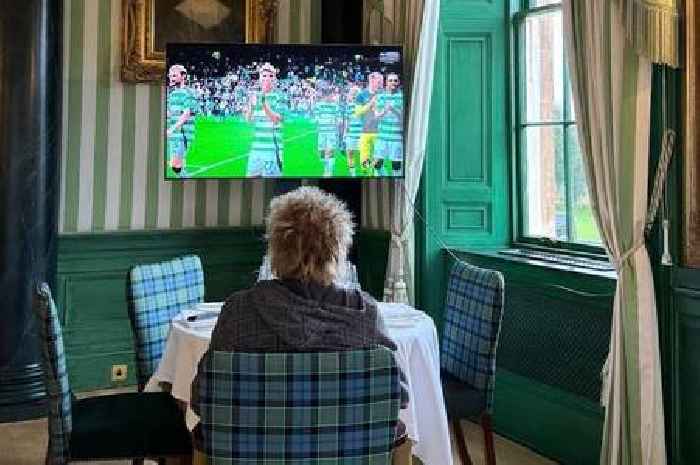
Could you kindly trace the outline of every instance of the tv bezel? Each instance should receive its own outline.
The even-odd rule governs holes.
[[[361,181],[404,180],[406,176],[406,151],[407,111],[408,106],[406,100],[404,101],[402,142],[404,149],[401,174],[397,176],[317,176],[231,176],[221,177],[217,176],[195,177],[171,177],[167,175],[168,169],[167,154],[167,124],[165,124],[162,135],[164,143],[163,174],[165,182],[198,181],[216,180],[220,181],[261,180],[334,180],[343,181],[356,180]],[[404,56],[403,45],[399,44],[314,44],[284,43],[265,44],[261,43],[211,42],[168,42],[165,48],[165,67],[166,71],[163,78],[165,93],[163,108],[163,121],[167,121],[168,86],[169,85],[167,72],[169,65],[170,47],[284,47],[317,48],[329,47],[342,48],[383,49],[390,48],[399,50],[402,71],[401,79],[404,84]],[[402,92],[406,86],[402,85]]]

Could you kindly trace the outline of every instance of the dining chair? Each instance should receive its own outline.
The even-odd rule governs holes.
[[[143,390],[146,384],[157,368],[163,353],[171,320],[183,310],[204,300],[204,276],[200,258],[195,255],[187,255],[163,262],[137,265],[129,271],[127,282],[127,296],[129,317],[134,335],[136,362],[136,373],[139,390]]]
[[[293,465],[390,465],[401,397],[398,367],[390,350],[380,347],[371,349],[316,353],[238,353],[209,351],[200,365],[198,406],[201,417],[201,438],[195,437],[195,463],[203,458],[203,463],[214,465],[269,463]]]
[[[33,306],[39,325],[42,344],[42,361],[45,385],[48,396],[48,424],[49,436],[46,465],[65,465],[72,461],[137,459],[146,458],[173,458],[185,463],[191,461],[192,447],[190,434],[186,426],[182,412],[172,397],[165,393],[127,393],[92,397],[76,400],[72,394],[68,378],[61,326],[56,308],[48,284],[41,284],[35,289]]]
[[[504,278],[500,272],[476,267],[457,260],[451,270],[448,281],[440,356],[442,380],[446,409],[456,437],[459,455],[463,465],[472,465],[460,423],[461,419],[479,419],[484,433],[486,465],[495,465],[496,461],[492,425],[493,398],[496,368],[496,355],[504,305]]]

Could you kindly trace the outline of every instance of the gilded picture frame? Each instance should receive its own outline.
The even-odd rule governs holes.
[[[158,31],[167,30],[168,26],[157,22],[162,20],[164,8],[174,10],[173,6],[178,6],[187,3],[164,0],[122,0],[122,58],[121,79],[127,82],[146,82],[161,81],[165,72],[165,51],[155,44],[165,40],[158,36]],[[272,27],[274,23],[277,0],[227,0],[234,11],[227,15],[231,24],[231,34],[226,35],[227,42],[240,40],[250,43],[270,42],[273,34]],[[178,35],[178,41],[203,41],[218,42],[222,41],[219,27],[219,36],[190,38]],[[240,13],[244,13],[244,18],[240,18]],[[221,3],[211,5],[219,6]],[[193,5],[197,5],[196,0]]]
[[[685,1],[685,34],[686,38],[685,59],[685,67],[683,81],[683,120],[684,145],[683,149],[684,157],[683,163],[684,183],[683,263],[687,267],[700,268],[700,122],[698,118],[698,108],[700,108],[700,5],[692,1]]]

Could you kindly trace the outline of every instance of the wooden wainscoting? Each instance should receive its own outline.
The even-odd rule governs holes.
[[[201,257],[204,266],[206,301],[221,301],[233,291],[253,285],[265,248],[262,228],[228,228],[220,229],[66,235],[60,237],[58,257],[58,288],[54,292],[63,324],[69,374],[73,389],[79,391],[101,389],[135,384],[133,340],[127,313],[126,296],[126,279],[128,270],[136,264],[155,262],[194,252]],[[382,294],[389,238],[387,232],[369,230],[358,233],[359,255],[358,272],[363,288],[380,298]],[[120,382],[112,382],[112,365],[127,365],[127,380]]]
[[[254,282],[264,249],[263,230],[252,228],[237,228],[216,230],[137,232],[61,236],[59,240],[58,267],[58,288],[55,293],[63,323],[69,373],[73,389],[77,391],[100,389],[135,383],[134,358],[132,332],[127,315],[126,294],[126,278],[129,269],[136,264],[155,262],[194,252],[202,258],[205,275],[206,300],[212,301],[221,300],[233,290],[244,288]],[[128,378],[123,382],[112,382],[112,365],[127,365]]]
[[[672,363],[670,384],[672,412],[665,415],[672,415],[672,443],[668,445],[672,452],[672,464],[677,465],[690,465],[700,463],[700,443],[697,439],[700,428],[700,363],[700,271],[696,269],[675,268],[673,272],[671,316],[671,341]]]

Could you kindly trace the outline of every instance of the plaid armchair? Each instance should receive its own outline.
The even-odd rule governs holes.
[[[66,361],[61,327],[59,322],[58,315],[49,287],[46,283],[42,283],[36,290],[34,295],[33,308],[36,314],[40,329],[40,333],[44,336],[44,343],[42,349],[45,383],[48,399],[49,441],[46,461],[47,465],[62,465],[68,463],[67,458],[69,454],[69,440],[72,429],[72,396],[66,368]]]
[[[71,393],[66,366],[61,326],[48,284],[40,284],[34,293],[33,308],[37,316],[42,343],[44,379],[49,401],[49,413],[48,418],[49,440],[46,461],[46,465],[66,465],[72,460],[93,460],[176,457],[186,460],[192,453],[191,439],[181,411],[172,397],[165,393],[127,393],[74,400]]]
[[[204,279],[201,261],[197,256],[189,255],[158,263],[139,265],[132,268],[128,276],[127,296],[129,315],[134,334],[138,388],[142,390],[156,369],[164,350],[171,320],[184,309],[204,300]]]
[[[504,303],[504,279],[500,272],[478,268],[460,261],[456,261],[449,275],[445,307],[445,316],[441,347],[441,372],[447,412],[452,421],[462,462],[471,464],[459,419],[480,417],[486,443],[486,460],[488,465],[495,465],[491,419],[496,368],[496,356]]]
[[[248,353],[208,352],[200,366],[203,371],[199,375],[199,408],[201,415],[201,451],[209,465],[243,465],[265,463],[305,465],[389,465],[400,403],[399,371],[391,352],[385,348],[319,353]]]

